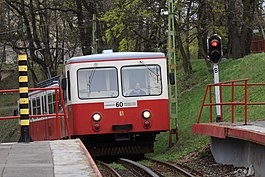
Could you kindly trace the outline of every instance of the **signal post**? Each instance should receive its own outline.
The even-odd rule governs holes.
[[[168,0],[168,51],[167,55],[168,61],[169,83],[169,99],[170,119],[170,127],[173,127],[170,129],[169,136],[169,147],[173,146],[172,135],[175,135],[175,142],[179,141],[178,140],[178,122],[177,118],[178,118],[177,112],[178,114],[177,96],[177,92],[176,73],[176,54],[175,47],[176,49],[175,40],[175,27],[174,23],[175,7],[175,0]]]
[[[207,44],[208,52],[208,56],[210,60],[213,64],[214,80],[214,84],[219,83],[219,67],[218,65],[223,55],[222,46],[222,41],[221,37],[216,34],[214,34],[208,39]],[[220,122],[221,120],[221,107],[220,105],[216,105],[216,122]],[[220,88],[219,86],[215,86],[215,91],[216,103],[219,104],[220,104]]]

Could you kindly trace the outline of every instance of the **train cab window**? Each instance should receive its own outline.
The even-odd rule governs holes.
[[[118,97],[118,80],[117,69],[113,67],[109,67],[99,68],[93,67],[95,68],[88,68],[80,69],[77,71],[78,89],[78,95],[80,99],[101,98],[113,98]]]
[[[122,67],[122,92],[123,96],[128,97],[149,96],[156,96],[162,94],[162,88],[161,73],[161,69],[159,65],[144,65],[142,66],[130,66]]]

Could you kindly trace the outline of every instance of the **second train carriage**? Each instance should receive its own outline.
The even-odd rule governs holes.
[[[66,86],[64,91],[67,114],[69,121],[71,135],[76,138],[80,138],[86,145],[90,153],[94,156],[117,155],[142,154],[152,152],[156,134],[170,129],[169,120],[167,73],[166,58],[163,53],[151,52],[112,52],[114,53],[96,54],[87,56],[75,57],[68,60],[65,67],[66,78],[65,79]],[[38,127],[33,125],[33,129]]]
[[[56,105],[58,109],[57,114],[62,111],[62,106],[59,91],[57,93],[57,101],[58,103],[56,104],[56,100],[55,89],[51,89],[57,87],[59,87],[58,81],[59,77],[57,77],[52,79],[52,83],[51,81],[50,84],[46,85],[37,85],[42,88],[43,87],[49,88],[52,90],[40,90],[34,91],[29,93],[29,108],[30,114],[32,118],[30,118],[30,133],[34,141],[45,140],[54,140],[60,138],[66,137],[67,135],[65,121],[62,116],[58,116],[58,120],[56,117]],[[58,133],[57,130],[61,130]]]

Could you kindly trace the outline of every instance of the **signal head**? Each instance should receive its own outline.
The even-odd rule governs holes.
[[[207,44],[208,50],[208,56],[209,58],[213,63],[218,64],[220,61],[223,55],[222,46],[222,41],[221,37],[216,34],[213,35],[209,38],[207,42],[208,42],[208,46]]]

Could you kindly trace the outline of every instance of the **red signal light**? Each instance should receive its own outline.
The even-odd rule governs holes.
[[[216,41],[212,41],[211,44],[214,48],[215,47],[218,45],[218,42]]]
[[[212,35],[207,41],[207,53],[210,60],[211,61],[215,64],[218,64],[219,63],[221,59],[223,54],[222,49],[222,41],[221,37],[216,34]]]

